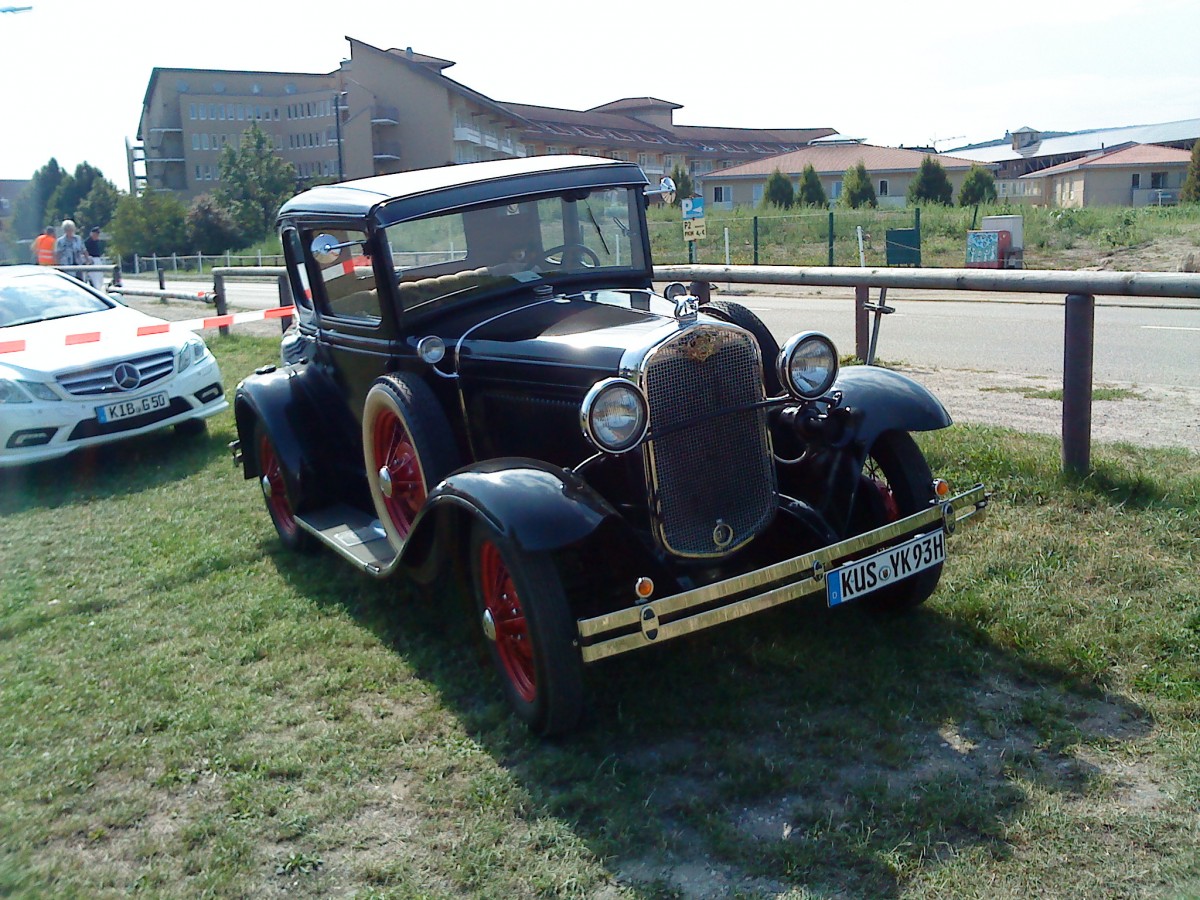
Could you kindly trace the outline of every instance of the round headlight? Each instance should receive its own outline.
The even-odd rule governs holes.
[[[581,407],[581,425],[587,439],[601,450],[612,453],[622,453],[635,447],[643,438],[648,427],[648,412],[645,398],[634,384],[624,379],[610,378],[597,383],[589,391]]]
[[[838,355],[832,339],[818,332],[804,332],[794,336],[786,342],[778,357],[777,369],[780,380],[794,395],[806,399],[814,399],[823,395],[831,388],[838,374]]]

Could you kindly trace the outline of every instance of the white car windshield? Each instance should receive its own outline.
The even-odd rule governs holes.
[[[52,273],[34,273],[6,279],[0,283],[0,327],[9,327],[105,310],[116,305],[66,278]]]
[[[645,268],[637,204],[641,202],[640,190],[622,187],[567,192],[556,195],[454,211],[388,226],[386,234],[402,302],[406,309],[458,296],[476,296],[491,290],[542,280],[617,274]]]

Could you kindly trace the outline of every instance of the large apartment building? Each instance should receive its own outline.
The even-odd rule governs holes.
[[[678,165],[696,176],[806,146],[812,140],[837,133],[831,128],[756,129],[675,125],[674,113],[681,105],[650,97],[622,99],[587,110],[572,110],[495,100],[448,77],[444,71],[455,63],[405,49],[384,50],[349,37],[350,55],[335,71],[315,74],[170,68],[154,68],[147,88],[135,144],[127,148],[130,190],[170,190],[189,198],[210,191],[219,184],[219,158],[222,147],[238,144],[243,131],[255,122],[271,137],[277,153],[295,165],[300,182],[320,177],[347,179],[447,164],[532,155],[575,153],[637,161],[651,178],[670,173]]]

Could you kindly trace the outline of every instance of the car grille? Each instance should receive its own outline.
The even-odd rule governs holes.
[[[79,396],[92,396],[123,393],[127,390],[135,390],[160,380],[171,374],[174,369],[175,352],[168,350],[103,365],[71,371],[58,376],[58,383],[69,393]],[[139,376],[138,384],[132,388],[122,388],[116,381],[115,370],[125,362],[135,368]]]
[[[690,329],[652,351],[643,362],[642,378],[649,405],[651,438],[646,455],[647,472],[654,498],[652,509],[657,537],[669,552],[686,557],[714,557],[729,554],[752,539],[770,524],[777,507],[776,477],[768,434],[765,408],[744,408],[764,399],[759,352],[753,336],[739,328],[706,326]],[[676,424],[694,422],[654,438]]]

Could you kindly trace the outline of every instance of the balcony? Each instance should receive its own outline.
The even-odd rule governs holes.
[[[1178,205],[1180,189],[1156,188],[1147,189],[1132,189],[1131,206],[1169,206]]]
[[[400,122],[400,115],[399,110],[395,107],[377,104],[372,107],[371,112],[371,124],[383,126],[386,125],[398,125]]]
[[[391,141],[379,141],[374,144],[373,157],[376,162],[386,161],[398,161],[402,158],[400,142]]]
[[[472,126],[467,126],[459,125],[454,128],[453,139],[456,141],[468,142],[476,144],[482,144],[482,136],[480,130]]]

